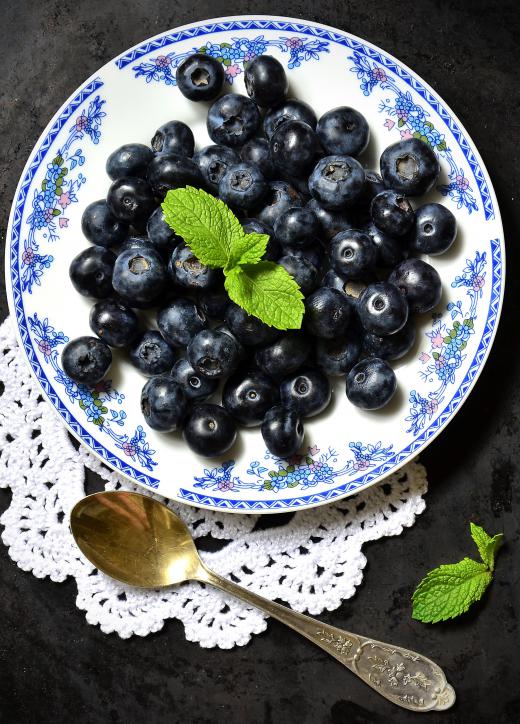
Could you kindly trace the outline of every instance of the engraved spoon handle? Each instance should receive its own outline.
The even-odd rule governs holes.
[[[202,566],[197,573],[197,580],[207,583],[261,610],[285,624],[324,650],[349,669],[381,695],[398,706],[417,712],[449,709],[455,701],[455,693],[452,686],[448,684],[444,673],[440,667],[428,658],[407,649],[378,641],[333,627],[262,597]]]

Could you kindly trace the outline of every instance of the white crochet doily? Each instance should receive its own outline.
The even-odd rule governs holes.
[[[265,615],[211,588],[195,583],[158,591],[145,591],[123,586],[95,570],[81,555],[68,529],[69,511],[84,494],[85,466],[100,474],[107,489],[138,489],[110,470],[81,446],[77,450],[61,421],[41,395],[19,348],[9,318],[0,328],[0,486],[12,489],[12,502],[0,520],[5,528],[1,536],[14,562],[25,571],[60,582],[73,575],[78,587],[77,606],[86,611],[87,622],[99,625],[104,632],[117,632],[122,638],[158,631],[167,618],[177,618],[184,624],[186,638],[205,647],[229,648],[247,643],[253,634],[266,629]],[[269,598],[282,600],[298,611],[307,611],[313,615],[339,607],[344,599],[351,597],[360,583],[366,559],[361,550],[364,542],[402,533],[425,508],[426,474],[423,466],[414,461],[380,485],[340,502],[294,514],[288,523],[264,529],[255,529],[259,517],[206,511],[170,502],[189,526],[195,538],[210,535],[224,544],[218,552],[204,552],[201,557],[216,571]]]

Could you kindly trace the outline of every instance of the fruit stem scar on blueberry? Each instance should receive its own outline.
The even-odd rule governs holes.
[[[208,423],[208,427],[211,431],[215,430],[216,426],[215,421],[213,420],[209,420]]]
[[[199,273],[203,270],[204,266],[195,256],[192,256],[187,259],[183,261],[179,260],[176,261],[176,265],[178,268],[182,268],[188,271],[195,272],[199,272]]]
[[[364,290],[366,285],[360,282],[353,281],[349,281],[345,283],[343,288],[346,294],[352,297],[357,299],[361,294]]]
[[[235,189],[246,190],[251,186],[252,182],[252,178],[250,173],[246,171],[237,171],[233,176],[231,180],[231,187]]]
[[[404,179],[409,180],[413,180],[417,175],[419,169],[417,161],[411,154],[407,154],[396,159],[396,170],[399,176]]]
[[[150,269],[150,263],[144,257],[140,256],[135,256],[130,259],[128,265],[130,270],[134,274],[140,274],[144,273]]]
[[[147,417],[150,415],[151,410],[149,401],[147,397],[143,397],[141,401],[141,409],[144,415]]]
[[[428,234],[432,233],[433,229],[433,228],[432,224],[428,223],[426,223],[423,228],[424,232]]]
[[[339,181],[343,180],[347,178],[350,172],[350,168],[346,164],[338,163],[329,163],[324,172],[324,176],[332,181]]]
[[[376,310],[380,311],[385,308],[385,303],[383,299],[380,297],[376,297],[373,303]]]
[[[365,382],[366,377],[364,373],[362,372],[359,373],[355,375],[355,379],[356,383],[361,384]]]
[[[405,211],[409,211],[410,205],[406,198],[400,197],[399,196],[396,200],[398,207]]]
[[[205,69],[201,68],[197,68],[191,75],[191,79],[193,83],[196,87],[207,86],[209,83],[209,73]]]
[[[240,135],[243,131],[243,126],[244,126],[242,118],[239,116],[230,116],[229,118],[223,121],[222,125],[231,133],[235,135]]]

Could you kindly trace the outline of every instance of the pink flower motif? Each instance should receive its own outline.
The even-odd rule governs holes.
[[[218,485],[218,489],[222,491],[232,490],[234,486],[234,482],[231,480],[226,480],[224,479],[219,481]]]
[[[83,114],[76,119],[76,128],[80,131],[84,130],[88,124],[88,120],[86,116]]]
[[[49,222],[53,219],[53,209],[46,208],[45,210],[44,208],[43,214],[46,221]]]
[[[426,352],[422,352],[418,357],[420,361],[424,364],[428,361],[430,360],[430,354],[429,356]]]
[[[47,340],[43,339],[38,341],[38,347],[41,352],[46,356],[50,355],[52,351],[52,348],[50,344]]]
[[[382,68],[378,67],[375,67],[372,72],[374,78],[375,78],[381,82],[387,81],[387,77],[385,72]]]
[[[69,219],[65,217],[60,217],[59,220],[59,227],[62,228],[66,228],[68,227]]]
[[[446,363],[446,359],[445,357],[441,355],[436,361],[435,363],[435,367],[438,369],[442,369],[445,365]]]
[[[155,63],[158,68],[166,68],[170,65],[172,61],[171,60],[168,56],[160,55],[155,59]]]
[[[34,257],[34,252],[32,248],[27,248],[29,249],[25,249],[22,255],[22,260],[24,264],[28,265],[33,261]]]
[[[58,200],[59,205],[64,209],[71,203],[70,196],[70,195],[68,191],[61,194]]]
[[[459,174],[456,177],[456,182],[460,190],[465,190],[469,188],[469,182],[463,175]]]
[[[485,277],[480,275],[474,278],[472,287],[475,292],[479,291],[480,290],[484,287],[485,283]]]
[[[124,442],[122,445],[122,449],[125,454],[130,457],[134,457],[136,453],[136,449],[134,445],[132,443],[128,442]]]
[[[235,77],[243,71],[241,69],[238,65],[234,64],[229,66],[225,69],[225,74],[229,77],[233,78]]]
[[[384,125],[388,130],[390,130],[395,126],[395,122],[388,118],[385,122]]]
[[[401,130],[400,133],[402,139],[404,140],[408,140],[413,138],[413,137],[412,133],[408,130]]]
[[[295,37],[291,38],[286,38],[285,43],[288,48],[300,48],[303,43],[303,42],[300,38]]]
[[[432,415],[437,411],[438,407],[438,402],[436,399],[432,399],[427,401],[426,405],[426,409],[429,415]]]
[[[432,347],[437,348],[441,348],[443,345],[444,341],[441,333],[438,331],[435,336],[431,337],[431,343]]]
[[[360,460],[356,460],[353,464],[353,468],[356,470],[363,470],[369,467],[369,461],[364,459],[358,459]]]
[[[320,452],[319,448],[315,445],[308,447],[308,452],[310,456],[314,456],[318,454]]]

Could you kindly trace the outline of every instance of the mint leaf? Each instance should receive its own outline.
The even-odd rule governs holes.
[[[494,562],[495,556],[503,541],[503,534],[498,534],[492,537],[489,536],[483,529],[483,528],[473,523],[470,523],[471,535],[477,547],[483,562],[488,567],[490,571],[494,571]]]
[[[471,604],[479,600],[492,580],[492,575],[486,565],[467,558],[456,564],[443,565],[431,571],[420,583],[413,595],[413,618],[428,623],[434,623],[455,617],[467,611]]]
[[[249,314],[257,317],[265,323],[278,329],[300,329],[304,311],[303,296],[297,284],[284,268],[272,262],[266,261],[261,261],[256,264],[246,264],[242,266],[233,268],[227,275],[225,281],[225,287],[231,299]]]
[[[242,237],[233,239],[231,260],[228,265],[229,268],[238,264],[255,264],[261,260],[265,253],[267,245],[269,241],[269,235],[252,232],[247,234],[243,233]]]
[[[236,240],[246,236],[239,221],[225,203],[202,190],[187,186],[188,187],[168,191],[162,206],[166,221],[176,234],[181,236],[199,260],[204,264],[213,268],[226,268],[233,256],[233,246]]]

